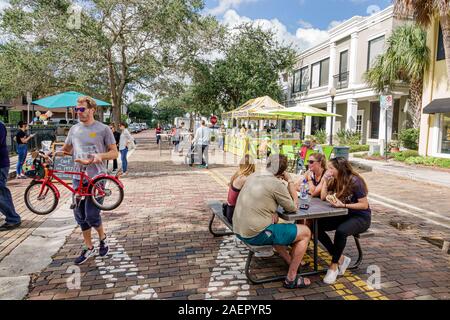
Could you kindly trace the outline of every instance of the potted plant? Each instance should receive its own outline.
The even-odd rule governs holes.
[[[397,140],[391,140],[389,144],[390,151],[391,153],[395,153],[400,151],[399,148],[399,141]]]

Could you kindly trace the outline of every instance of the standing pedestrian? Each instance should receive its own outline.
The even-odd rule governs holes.
[[[87,166],[86,173],[91,179],[101,173],[106,173],[105,160],[110,160],[117,159],[118,153],[115,139],[113,134],[109,127],[94,119],[94,115],[97,107],[95,100],[90,97],[79,97],[78,104],[74,111],[78,115],[79,123],[71,127],[62,150],[67,154],[72,154],[75,161],[75,168],[81,171],[81,166]],[[102,211],[95,206],[90,197],[78,200],[74,208],[74,215],[76,220],[82,231],[84,241],[84,245],[80,255],[75,261],[75,264],[81,264],[94,255],[94,247],[92,241],[91,229],[94,228],[97,232],[100,240],[99,247],[99,255],[103,257],[107,255],[109,251],[109,247],[106,240],[107,236],[104,230],[100,213]],[[81,183],[86,184],[78,179],[76,175],[73,180],[73,188],[77,189]]]
[[[218,140],[219,145],[219,147],[218,145],[219,150],[224,150],[224,144],[225,136],[226,132],[224,124],[223,123],[220,127],[219,132],[219,142]]]
[[[113,133],[116,143],[117,148],[119,148],[120,136],[121,136],[120,132],[117,131],[115,127],[115,123],[113,122],[109,124],[109,126]],[[117,158],[113,160],[113,172],[117,171],[118,167],[118,163]],[[107,169],[109,166],[109,161],[107,161]]]
[[[126,175],[128,166],[127,155],[131,144],[134,143],[134,140],[127,128],[127,124],[123,122],[119,125],[121,132],[119,145],[119,149],[121,157],[123,175]]]
[[[28,149],[27,148],[27,144],[30,139],[34,137],[34,134],[28,135],[27,135],[26,131],[28,130],[28,126],[25,122],[21,121],[19,121],[18,125],[19,129],[16,135],[17,150],[18,156],[18,160],[16,168],[16,178],[19,179],[25,179],[26,177],[23,172],[22,168],[24,163],[26,159]]]
[[[202,167],[208,169],[208,155],[210,136],[210,130],[206,125],[206,124],[205,120],[201,120],[201,125],[197,130],[193,140],[193,144],[198,146],[197,147],[197,152],[201,151],[202,159],[202,163],[200,167]],[[193,152],[191,156],[191,163],[190,165],[192,166],[195,160],[195,152]]]
[[[16,213],[10,191],[7,187],[7,182],[9,173],[10,163],[8,150],[6,142],[7,135],[7,131],[4,123],[0,121],[0,212],[5,215],[6,219],[4,224],[0,226],[0,231],[6,231],[14,229],[21,225],[21,220],[20,216]]]
[[[156,135],[156,140],[158,145],[160,142],[161,138],[160,134],[162,133],[162,129],[159,123],[158,123],[155,131]]]

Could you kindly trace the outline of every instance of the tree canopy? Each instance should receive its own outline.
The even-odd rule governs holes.
[[[222,53],[223,57],[211,62],[198,62],[194,67],[193,83],[190,89],[191,96],[198,106],[207,106],[211,112],[228,111],[233,109],[250,99],[261,96],[268,95],[276,100],[280,100],[282,96],[282,90],[278,81],[281,72],[292,69],[295,59],[295,52],[290,46],[282,46],[276,41],[273,33],[249,24],[243,24],[230,34]]]
[[[74,89],[88,93],[94,92],[101,97],[107,96],[112,103],[114,120],[120,119],[120,111],[126,91],[142,89],[164,92],[183,80],[183,76],[189,72],[192,61],[198,56],[206,53],[213,48],[216,40],[222,31],[216,20],[199,14],[204,5],[202,0],[87,0],[76,2],[81,7],[74,7],[68,0],[11,0],[11,7],[6,9],[0,17],[0,30],[5,36],[6,41],[0,46],[0,96],[9,97],[28,91],[40,94],[54,93],[60,90]]]

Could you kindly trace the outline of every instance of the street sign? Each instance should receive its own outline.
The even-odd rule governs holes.
[[[216,124],[218,119],[217,118],[217,117],[213,115],[214,116],[211,116],[210,120],[211,124],[215,125]]]
[[[32,96],[31,92],[27,92],[27,96],[26,97],[28,105],[29,104],[31,104],[32,100]]]
[[[382,110],[386,110],[392,107],[393,99],[392,95],[381,95],[380,98],[380,107]]]

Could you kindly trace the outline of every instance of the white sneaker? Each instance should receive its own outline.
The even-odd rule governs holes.
[[[255,254],[255,257],[261,258],[272,257],[274,254],[274,252],[272,248],[269,249],[271,250],[264,248],[265,249],[258,247],[260,248],[256,247],[254,250]]]
[[[335,283],[336,280],[339,273],[339,269],[338,269],[334,271],[330,269],[328,269],[327,273],[323,280],[323,282],[330,285]]]
[[[342,264],[340,264],[338,268],[339,270],[339,275],[344,275],[346,271],[346,270],[349,266],[351,261],[351,258],[346,256],[344,256],[344,260]]]
[[[260,258],[267,258],[271,257],[275,254],[272,249],[270,250],[260,250],[255,252],[255,257]]]

